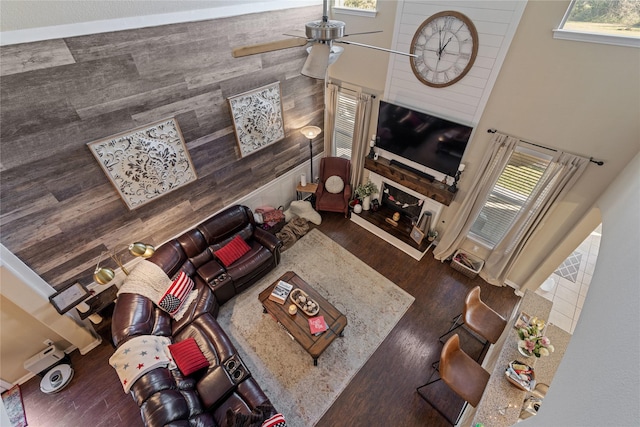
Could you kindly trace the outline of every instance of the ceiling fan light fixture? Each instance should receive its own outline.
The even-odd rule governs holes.
[[[339,46],[332,46],[331,45],[329,58],[328,65],[332,65],[339,57],[344,51],[344,48]],[[312,46],[310,46],[306,49],[308,54],[310,54]]]
[[[330,54],[330,45],[323,43],[317,43],[310,47],[309,55],[302,69],[301,73],[306,76],[318,79],[325,79],[327,68],[329,64]]]
[[[344,36],[344,31],[346,24],[342,21],[329,20],[327,21],[319,20],[310,22],[305,25],[305,31],[307,38],[323,41],[330,41]]]

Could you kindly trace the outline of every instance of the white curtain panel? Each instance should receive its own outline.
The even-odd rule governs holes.
[[[333,155],[333,150],[332,150],[334,138],[335,124],[335,118],[337,105],[338,91],[338,86],[332,83],[326,84],[325,93],[325,106],[324,129],[324,157],[328,157]]]
[[[509,272],[517,260],[520,254],[534,235],[539,226],[549,214],[557,201],[561,200],[582,174],[589,163],[588,159],[565,153],[560,153],[558,159],[551,162],[538,185],[514,220],[512,226],[500,242],[496,245],[486,261],[483,269],[480,274],[483,279],[492,284],[499,286],[503,286]]]
[[[372,96],[364,93],[358,93],[357,98],[353,139],[352,143],[351,166],[352,170],[351,177],[351,185],[354,190],[362,181],[362,175],[364,168],[364,160],[369,148],[368,141],[368,132],[371,114],[372,102]]]
[[[455,215],[449,223],[449,227],[434,250],[434,257],[439,260],[444,260],[453,255],[456,250],[461,246],[494,185],[506,165],[518,142],[517,138],[498,133],[495,133],[492,138],[491,149],[486,152],[480,164],[473,182],[475,183],[468,191],[461,204],[457,209]]]

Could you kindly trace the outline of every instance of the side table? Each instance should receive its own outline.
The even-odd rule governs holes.
[[[297,200],[305,200],[310,197],[316,192],[318,185],[317,183],[308,183],[304,186],[301,185],[301,183],[298,183],[296,187],[297,196]],[[303,197],[303,193],[310,193],[310,194]]]
[[[103,319],[100,323],[96,324],[92,323],[95,330],[102,339],[108,341],[113,347],[113,343],[111,335],[111,319],[117,295],[118,289],[116,285],[112,285],[107,289],[84,301],[89,306],[89,310],[82,312],[76,308],[81,319],[83,320],[94,314],[99,314]]]

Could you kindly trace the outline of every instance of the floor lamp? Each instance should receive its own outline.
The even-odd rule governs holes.
[[[311,182],[315,182],[313,174],[313,158],[312,143],[313,139],[319,135],[323,131],[319,127],[315,126],[304,126],[300,131],[303,135],[309,139],[310,157],[311,174],[310,177]]]

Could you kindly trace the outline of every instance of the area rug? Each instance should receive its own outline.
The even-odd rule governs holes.
[[[243,360],[275,407],[285,415],[288,427],[306,427],[315,425],[389,333],[414,301],[413,297],[368,266],[318,230],[313,229],[282,254],[281,264],[259,282],[221,307],[218,320],[236,346]],[[343,338],[336,339],[318,359],[318,366],[314,367],[312,358],[280,328],[270,315],[264,313],[257,295],[287,271],[294,271],[347,317],[347,324]]]
[[[582,253],[575,251],[558,267],[558,269],[553,273],[555,273],[562,277],[575,283],[578,275],[582,259]]]
[[[28,425],[26,419],[21,392],[18,384],[13,387],[1,395],[4,406],[11,423],[11,427],[24,427]]]

